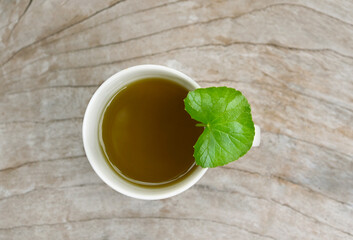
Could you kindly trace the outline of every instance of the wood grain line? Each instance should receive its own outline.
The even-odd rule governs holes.
[[[71,118],[53,119],[40,121],[26,120],[19,120],[4,122],[0,122],[0,125],[4,125],[19,124],[26,124],[26,123],[42,125],[47,124],[59,122],[68,121],[82,121],[83,119],[83,117],[73,117]]]
[[[70,53],[83,51],[88,50],[110,46],[112,46],[129,42],[146,38],[164,33],[187,28],[193,26],[205,25],[219,21],[226,20],[236,20],[245,16],[250,15],[257,12],[265,11],[265,10],[278,5],[280,4],[274,4],[266,7],[257,9],[235,16],[226,16],[212,19],[204,21],[197,22],[189,24],[182,25],[170,28],[165,29],[147,34],[136,37],[131,38],[120,41],[108,43],[106,44],[97,45],[92,47],[77,49],[68,51],[60,52],[54,55],[58,55]]]
[[[72,185],[60,187],[42,187],[34,188],[30,190],[26,191],[22,193],[16,194],[12,194],[12,195],[1,198],[0,197],[0,202],[18,197],[21,197],[29,194],[34,192],[56,190],[62,190],[74,188],[83,188],[89,186],[89,187],[100,186],[107,186],[104,182],[101,182],[97,183],[88,183]]]
[[[178,3],[188,1],[186,0],[180,0],[178,1],[170,2],[159,5],[154,6],[149,8],[143,9],[133,12],[127,14],[123,14],[115,18],[104,21],[98,24],[87,28],[81,29],[78,31],[68,35],[63,36],[47,42],[40,46],[43,47],[54,42],[64,39],[68,37],[71,37],[76,34],[84,32],[88,30],[93,29],[97,27],[124,17],[133,15],[153,10],[167,6],[173,5]]]
[[[346,231],[333,226],[326,222],[324,222],[314,217],[310,216],[287,204],[284,204],[272,198],[270,198],[270,199],[245,193],[244,192],[240,192],[233,190],[227,191],[229,190],[222,190],[211,187],[208,185],[196,184],[198,185],[192,186],[202,191],[212,192],[217,193],[225,194],[227,193],[244,195],[248,197],[266,201],[274,203],[291,210],[315,222],[324,225],[341,232],[350,236],[353,236],[352,234]],[[224,168],[222,169],[227,169],[234,170],[235,168],[222,167]],[[259,176],[263,177],[260,173]]]
[[[52,71],[48,71],[42,74],[47,74],[55,72],[61,72],[71,70],[77,70],[81,69],[101,67],[101,66],[117,64],[129,61],[136,60],[144,58],[152,57],[185,50],[199,49],[211,47],[222,47],[226,48],[231,46],[240,45],[258,46],[271,47],[278,49],[307,52],[330,52],[342,57],[346,58],[353,59],[353,56],[346,55],[342,55],[342,54],[331,49],[310,49],[289,47],[271,43],[266,43],[244,42],[240,42],[236,41],[238,42],[234,42],[227,44],[214,44],[216,43],[198,45],[182,47],[175,48],[165,51],[158,52],[124,59],[115,61],[105,62],[93,65],[74,67],[63,68],[53,69]],[[6,92],[2,94],[3,96],[22,93],[26,92],[30,92],[33,90],[31,89],[24,91]],[[333,103],[327,100],[321,100],[319,97],[318,100],[323,101],[334,104],[349,111],[352,111],[352,109],[346,107],[338,104],[337,103]],[[204,80],[201,82],[210,83],[216,83],[220,81],[227,81],[224,79],[220,79],[222,80],[209,82],[211,81]],[[83,87],[97,87],[100,85],[77,85]],[[302,93],[299,94],[305,95],[308,97],[315,98],[314,96]],[[68,87],[74,87],[75,85],[63,85],[63,87],[67,86]],[[38,90],[48,88],[44,87],[42,88],[35,88]],[[293,91],[299,93],[295,90],[291,89]],[[250,83],[253,84],[260,84],[258,83]]]
[[[213,84],[218,83],[238,83],[256,85],[260,86],[265,87],[275,88],[280,91],[288,90],[299,95],[301,95],[312,99],[320,102],[320,103],[324,102],[335,107],[338,107],[351,113],[353,113],[353,106],[352,104],[352,108],[347,107],[336,102],[330,101],[326,99],[317,97],[309,94],[307,94],[301,91],[298,91],[289,87],[285,89],[281,88],[280,86],[272,85],[270,86],[267,84],[262,83],[258,82],[251,82],[234,80],[224,79],[221,79],[217,80],[211,80],[213,81],[205,80],[201,80],[197,82],[204,83],[209,83]],[[271,76],[261,70],[260,71],[265,75],[277,81],[280,81],[280,79]]]
[[[265,11],[265,10],[279,6],[292,6],[301,7],[315,12],[325,16],[330,17],[338,21],[342,21],[338,19],[324,13],[320,12],[308,7],[298,4],[288,4],[283,3],[279,4],[274,4],[261,8],[253,10],[249,12],[244,13],[237,16],[229,16],[221,17],[204,21],[178,26],[151,33],[128,39],[121,41],[98,45],[91,47],[72,50],[68,51],[60,52],[57,53],[58,55],[62,53],[70,53],[93,49],[98,48],[129,42],[135,40],[137,40],[167,32],[173,31],[174,30],[178,30],[192,26],[205,25],[218,21],[225,20],[236,20],[245,16],[253,14],[257,12]],[[346,22],[342,22],[349,25],[353,27],[353,24],[351,24]]]
[[[321,102],[325,102],[332,105],[340,107],[340,108],[350,112],[353,113],[353,108],[353,104],[348,106],[352,107],[352,108],[347,107],[336,102],[330,101],[323,98],[318,97],[305,93],[301,91],[298,91],[289,87],[286,88],[290,89],[293,92],[298,94],[299,95],[305,96],[310,98]],[[284,82],[279,79],[261,70],[262,73],[266,76],[273,79],[274,80],[282,82]]]
[[[203,191],[218,193],[225,194],[223,193],[234,194],[238,194],[257,199],[272,202],[279,205],[291,210],[315,222],[320,224],[325,225],[335,230],[348,235],[353,236],[352,234],[348,232],[333,226],[327,223],[317,219],[302,212],[287,204],[284,204],[274,199],[269,199],[262,197],[252,195],[241,192],[235,191],[230,191],[213,188],[207,185],[197,184],[193,188]],[[30,193],[38,191],[55,190],[61,190],[65,189],[76,188],[98,186],[105,186],[105,183],[101,182],[102,183],[95,183],[81,184],[61,187],[49,188],[51,187],[36,188],[31,190],[24,193],[12,195],[8,197],[2,198],[1,197],[0,202],[4,200],[12,199],[12,198],[21,196],[26,195]],[[39,226],[37,225],[27,225],[23,226],[17,226],[13,228]],[[63,223],[57,223],[59,224],[72,223],[72,221],[68,221]],[[226,169],[235,170],[239,169],[221,167]],[[9,230],[6,228],[0,228],[0,230]],[[270,236],[260,235],[267,237],[271,238]],[[165,219],[165,216],[160,218]],[[256,235],[258,233],[252,232]],[[125,217],[121,219],[126,219]],[[81,220],[78,221],[81,222]],[[39,225],[42,226],[42,224]],[[232,226],[234,225],[229,225]]]
[[[295,185],[296,186],[300,187],[307,190],[307,191],[315,194],[320,196],[324,198],[326,198],[343,205],[352,208],[353,206],[353,204],[345,202],[339,200],[326,195],[320,192],[318,192],[314,190],[309,187],[293,181],[283,177],[275,175],[268,175],[267,177],[273,178],[278,180],[279,182],[283,182]],[[260,177],[266,177],[258,172],[237,168],[235,168],[227,166],[222,166],[221,168],[232,170],[239,171],[250,174],[252,174],[256,175]]]
[[[165,29],[155,32],[127,39],[121,41],[113,42],[106,44],[97,45],[92,47],[76,49],[74,50],[59,52],[42,57],[35,60],[27,64],[28,67],[28,65],[32,65],[36,62],[50,57],[63,55],[66,54],[76,52],[100,48],[126,43],[132,41],[138,40],[157,35],[163,33],[181,29],[186,28],[192,26],[202,25],[210,23],[217,21],[228,19],[232,19],[234,20],[248,14],[250,14],[254,12],[263,10],[266,8],[262,8],[257,10],[256,10],[236,16],[237,17],[229,17],[229,16],[217,18],[201,22],[199,22],[183,25]],[[6,77],[13,72],[17,71],[20,68],[17,68],[2,76]],[[136,13],[140,13],[139,12],[138,10],[137,12],[125,15],[120,16],[117,18],[112,20],[115,20],[121,17],[126,16],[132,15]],[[159,6],[157,8],[165,6],[170,4],[164,4]],[[74,34],[82,32],[86,30],[86,29],[81,30],[83,31],[79,31],[75,33]],[[156,8],[150,8],[145,10],[146,11],[151,10]],[[174,3],[178,3],[183,1],[176,1],[178,2],[172,2]],[[97,25],[93,27],[96,27],[102,25],[100,24]],[[48,44],[52,42],[49,42],[43,45],[44,46]],[[271,5],[267,7],[274,6],[272,5]],[[139,11],[142,12],[144,11]],[[91,28],[86,28],[89,29]],[[67,36],[63,37],[64,38]],[[61,38],[57,39],[58,40]]]
[[[218,21],[227,20],[235,20],[245,16],[253,14],[257,12],[265,11],[265,10],[279,6],[292,6],[301,7],[315,12],[325,16],[330,17],[338,21],[340,21],[353,27],[353,24],[348,23],[341,20],[325,13],[310,8],[303,5],[297,4],[280,3],[278,4],[272,4],[262,8],[255,9],[251,11],[235,16],[227,16],[189,24],[174,27],[151,33],[128,39],[122,41],[112,42],[107,44],[95,45],[97,46],[83,48],[67,51],[59,52],[39,58],[29,63],[31,65],[36,62],[50,57],[60,55],[88,50],[110,46],[121,44],[132,41],[138,40],[157,35],[162,33],[169,32],[174,30],[178,30],[192,26],[204,25]],[[178,3],[183,1],[178,1],[166,4],[165,4],[147,9],[124,15],[117,17],[119,18],[125,16],[132,15],[141,12],[150,10],[172,4]],[[325,49],[316,49],[298,48],[304,50],[321,50],[332,51],[342,56],[353,59],[353,56],[352,56],[337,52],[336,50],[324,48]],[[86,30],[102,25],[107,22],[102,23],[97,25],[74,33],[75,34],[79,33]],[[4,77],[8,76],[11,73],[19,69],[16,69],[9,72]],[[282,45],[280,46],[288,49],[292,48],[295,49],[299,49],[292,47],[287,47]],[[278,44],[270,43],[266,43],[275,46],[279,46]],[[51,43],[52,42],[48,42],[41,47]],[[108,22],[115,20],[116,19],[114,19],[107,21]],[[60,38],[53,41],[59,40]],[[72,36],[71,34],[67,36]]]
[[[338,151],[335,149],[322,145],[306,140],[294,137],[283,133],[279,133],[264,131],[261,132],[266,133],[270,133],[285,136],[291,139],[293,139],[297,141],[309,144],[317,147],[321,149],[324,149],[329,150],[329,151],[334,153],[345,157],[345,159],[352,159],[353,157],[353,155],[348,154],[343,152]]]
[[[20,228],[29,228],[47,226],[53,226],[69,224],[81,223],[93,221],[118,220],[159,220],[164,221],[162,220],[181,221],[192,221],[205,222],[228,226],[231,227],[241,230],[254,235],[261,236],[259,237],[275,240],[277,240],[271,236],[261,234],[242,227],[234,224],[231,224],[224,222],[216,220],[207,219],[199,218],[165,217],[157,216],[152,216],[130,217],[119,217],[113,216],[115,217],[102,217],[77,220],[68,221],[60,223],[32,224],[34,225],[21,225],[13,227],[7,228],[0,228],[0,231],[5,231],[12,230]]]
[[[23,47],[22,47],[13,54],[3,63],[0,65],[4,66],[19,53],[25,49],[29,48],[31,46],[44,40],[68,29],[87,20],[108,9],[115,6],[116,5],[125,1],[127,0],[121,0],[116,2],[115,2],[107,7],[101,9],[92,14],[87,17],[82,19],[59,30],[46,36],[27,45]]]
[[[28,45],[22,48],[16,52],[15,53],[12,57],[2,64],[2,68],[6,64],[16,55],[21,51],[29,47],[45,40],[66,30],[72,27],[85,21],[103,11],[115,6],[116,5],[122,2],[127,1],[125,0],[120,0],[120,1],[99,11],[83,20],[75,23],[64,28],[58,31]],[[171,2],[155,6],[150,8],[144,9],[134,12],[127,14],[120,15],[119,17],[103,22],[92,27],[87,28],[73,33],[74,34],[67,35],[61,38],[55,39],[53,41],[49,41],[41,46],[42,47],[48,45],[48,44],[65,38],[76,34],[89,29],[100,26],[101,25],[117,19],[121,17],[127,16],[159,8],[169,5],[186,1],[187,0],[181,0],[179,1]],[[54,55],[50,55],[45,57],[37,59],[34,61],[30,62],[30,64],[44,58],[49,57]],[[12,70],[10,73],[13,72]]]
[[[268,199],[266,198],[232,190],[231,191],[214,188],[208,185],[200,184],[196,184],[193,188],[203,191],[219,193],[241,194],[251,198],[273,202],[282,206],[290,209],[318,223],[323,224],[336,230],[348,235],[353,236],[352,234],[343,230],[333,226],[314,217],[310,216],[287,204],[284,204],[274,199]],[[61,187],[45,187],[35,188],[20,194],[14,194],[0,199],[0,201],[5,200],[11,199],[17,197],[26,195],[33,192],[51,190],[58,190],[90,186],[104,186],[104,183],[89,183],[85,184],[72,185]],[[271,175],[270,177],[276,181],[280,180],[281,182],[284,181],[289,183],[294,184],[321,196],[328,198],[338,203],[339,201],[328,197],[311,189],[307,187],[297,183],[293,183],[292,181],[277,176]],[[244,172],[248,174],[254,174],[262,178],[265,176],[257,172],[253,172],[246,170],[224,166],[220,168],[235,171],[239,171]],[[63,158],[57,160],[70,159],[68,158]],[[345,203],[339,202],[345,205],[348,205]],[[43,162],[42,160],[38,163]]]
[[[106,21],[91,27],[75,32],[72,34],[63,36],[63,37],[55,39],[51,41],[49,41],[41,45],[41,47],[43,47],[49,44],[57,41],[63,39],[67,38],[65,37],[70,37],[77,34],[85,31],[99,26],[109,22],[112,21],[116,20],[122,17],[127,16],[133,15],[139,13],[145,12],[147,11],[156,9],[170,5],[175,4],[182,2],[184,2],[187,0],[181,0],[179,1],[171,2],[155,6],[150,8],[144,9],[134,12],[127,14],[120,15],[119,17]],[[26,64],[28,67],[28,65],[32,65],[37,62],[44,59],[54,56],[63,54],[64,53],[70,53],[68,52],[58,52],[58,55],[57,53],[44,56],[45,57],[38,58]],[[3,77],[7,77],[9,75],[13,72],[17,71],[21,68],[17,68],[9,72],[5,75],[3,73]],[[131,40],[133,39],[128,39],[125,41]],[[5,64],[1,65],[4,66],[4,65]],[[86,48],[89,49],[91,48]]]
[[[333,16],[321,11],[319,11],[315,9],[301,4],[289,3],[281,3],[277,5],[292,6],[294,6],[304,8],[308,10],[316,13],[330,18],[339,22],[353,27],[353,24],[345,21],[339,18]]]
[[[317,223],[325,225],[335,230],[345,234],[349,236],[353,237],[353,233],[352,235],[351,233],[333,226],[327,223],[317,219],[317,218],[310,216],[300,211],[293,207],[288,204],[284,204],[278,201],[271,198],[271,202],[272,201],[282,206],[290,209],[295,212],[296,212],[305,217],[312,220]]]
[[[353,236],[352,234],[343,230],[333,226],[314,217],[310,216],[287,204],[284,204],[272,198],[270,199],[245,193],[232,190],[223,190],[211,187],[211,186],[203,184],[196,184],[193,188],[203,191],[219,193],[223,194],[225,193],[234,194],[238,194],[257,199],[267,201],[271,201],[284,207],[289,208],[294,211],[314,221],[332,228],[343,233]],[[29,194],[33,192],[51,190],[58,190],[74,188],[80,187],[102,186],[106,186],[103,182],[101,183],[90,183],[74,185],[67,186],[61,187],[45,187],[35,188],[20,194],[15,194],[2,198],[0,198],[0,202],[4,200],[8,200],[17,197],[23,196]],[[286,182],[300,187],[310,192],[320,196],[350,207],[349,203],[342,202],[315,191],[310,188],[281,177],[273,175],[270,175],[271,179],[282,182]],[[238,171],[253,175],[254,174],[261,178],[266,177],[258,172],[254,172],[247,170],[225,166],[220,167],[223,169],[234,171]],[[71,158],[62,158],[57,160],[73,159]],[[45,161],[37,161],[40,163]],[[77,156],[73,158],[78,158]],[[54,161],[53,159],[49,161]]]
[[[26,7],[24,11],[20,16],[16,23],[14,25],[9,34],[7,38],[7,42],[9,40],[14,30],[20,22],[22,18],[28,10],[31,5],[33,0],[29,0],[29,2]]]
[[[70,160],[85,157],[87,156],[84,154],[80,154],[80,155],[64,157],[49,159],[44,160],[32,161],[27,162],[14,166],[1,169],[0,168],[0,173],[3,172],[8,171],[12,171],[24,166],[40,163],[45,162],[53,161]]]
[[[299,48],[283,46],[278,44],[271,43],[247,42],[234,42],[227,44],[217,44],[213,43],[209,44],[196,45],[183,47],[179,47],[164,51],[134,57],[113,61],[105,62],[97,64],[91,65],[63,68],[58,68],[52,72],[58,72],[62,71],[82,69],[99,67],[102,66],[111,65],[120,63],[139,59],[161,55],[175,52],[183,50],[188,50],[204,48],[211,47],[227,47],[237,45],[247,45],[258,46],[273,47],[273,48],[289,50],[293,51],[312,52],[330,52],[342,57],[346,58],[353,59],[353,56],[345,55],[335,51],[335,50],[323,48],[324,49],[313,49]]]
[[[18,91],[8,92],[1,95],[5,96],[18,94],[29,93],[37,91],[49,89],[62,88],[97,88],[101,85],[99,84],[88,84],[86,85],[60,85],[48,86],[35,88],[27,89],[22,91]]]

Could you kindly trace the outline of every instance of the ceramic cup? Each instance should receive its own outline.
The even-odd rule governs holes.
[[[167,67],[156,65],[139,65],[121,71],[115,74],[105,81],[97,90],[92,97],[88,105],[84,116],[82,132],[83,136],[83,144],[88,159],[92,167],[99,177],[108,185],[115,190],[123,194],[137,199],[154,200],[167,198],[178,194],[186,190],[196,183],[205,173],[207,169],[197,166],[195,170],[189,174],[182,180],[175,183],[164,186],[151,188],[152,187],[146,187],[132,183],[122,177],[114,171],[106,160],[104,154],[101,150],[99,142],[99,127],[101,118],[105,107],[111,98],[121,89],[131,83],[141,79],[157,77],[167,79],[175,82],[183,86],[189,90],[194,90],[200,87],[196,82],[186,75],[176,70]],[[260,128],[255,125],[255,137],[253,142],[253,146],[258,146],[260,142]]]

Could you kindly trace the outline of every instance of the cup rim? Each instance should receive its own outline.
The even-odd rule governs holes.
[[[94,139],[91,129],[95,129],[99,125],[99,121],[97,122],[91,119],[97,119],[97,115],[100,110],[97,104],[105,96],[106,100],[109,96],[105,94],[108,89],[110,90],[112,86],[116,86],[121,85],[115,90],[110,91],[115,93],[123,87],[129,84],[130,82],[123,83],[124,79],[135,74],[139,74],[143,75],[144,72],[154,72],[169,75],[175,77],[175,80],[169,79],[170,80],[175,81],[182,85],[179,81],[183,81],[187,85],[189,90],[193,90],[201,87],[193,80],[193,79],[181,72],[165,66],[148,64],[144,65],[139,65],[127,68],[116,73],[102,83],[92,96],[88,104],[84,115],[82,129],[83,146],[88,160],[96,173],[105,183],[116,191],[132,198],[148,200],[155,200],[168,198],[184,192],[200,180],[202,176],[206,173],[207,169],[196,166],[196,169],[179,182],[173,184],[169,187],[153,188],[141,187],[129,182],[121,177],[110,167],[110,174],[105,166],[108,164],[103,155],[96,145],[98,138]],[[144,78],[136,78],[135,80],[131,80],[131,82],[140,80]],[[158,189],[163,189],[163,190],[158,193]],[[103,104],[106,105],[107,101]],[[112,173],[116,176],[115,178]]]

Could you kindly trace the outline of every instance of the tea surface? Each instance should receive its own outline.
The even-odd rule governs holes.
[[[188,90],[176,83],[169,80],[152,78],[141,80],[133,83],[124,88],[115,95],[107,106],[103,115],[100,132],[102,148],[110,164],[119,174],[133,182],[141,184],[152,185],[168,183],[179,178],[187,173],[194,165],[195,161],[193,157],[193,146],[204,129],[195,126],[196,121],[192,120],[188,114],[184,109],[183,99],[187,96]]]

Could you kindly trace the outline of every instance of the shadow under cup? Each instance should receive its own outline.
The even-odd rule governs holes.
[[[195,165],[186,175],[167,184],[158,185],[153,187],[145,185],[137,184],[118,174],[108,162],[104,153],[101,148],[100,141],[100,128],[101,118],[107,105],[117,92],[126,86],[142,79],[156,78],[167,79],[180,85],[189,90],[193,90],[200,87],[197,83],[183,73],[167,67],[155,65],[140,65],[123,70],[117,73],[104,82],[97,90],[94,94],[89,103],[86,110],[83,122],[83,141],[86,154],[91,165],[100,178],[113,189],[121,193],[134,198],[150,200],[167,198],[180,193],[186,190],[196,183],[204,174],[208,170]]]

